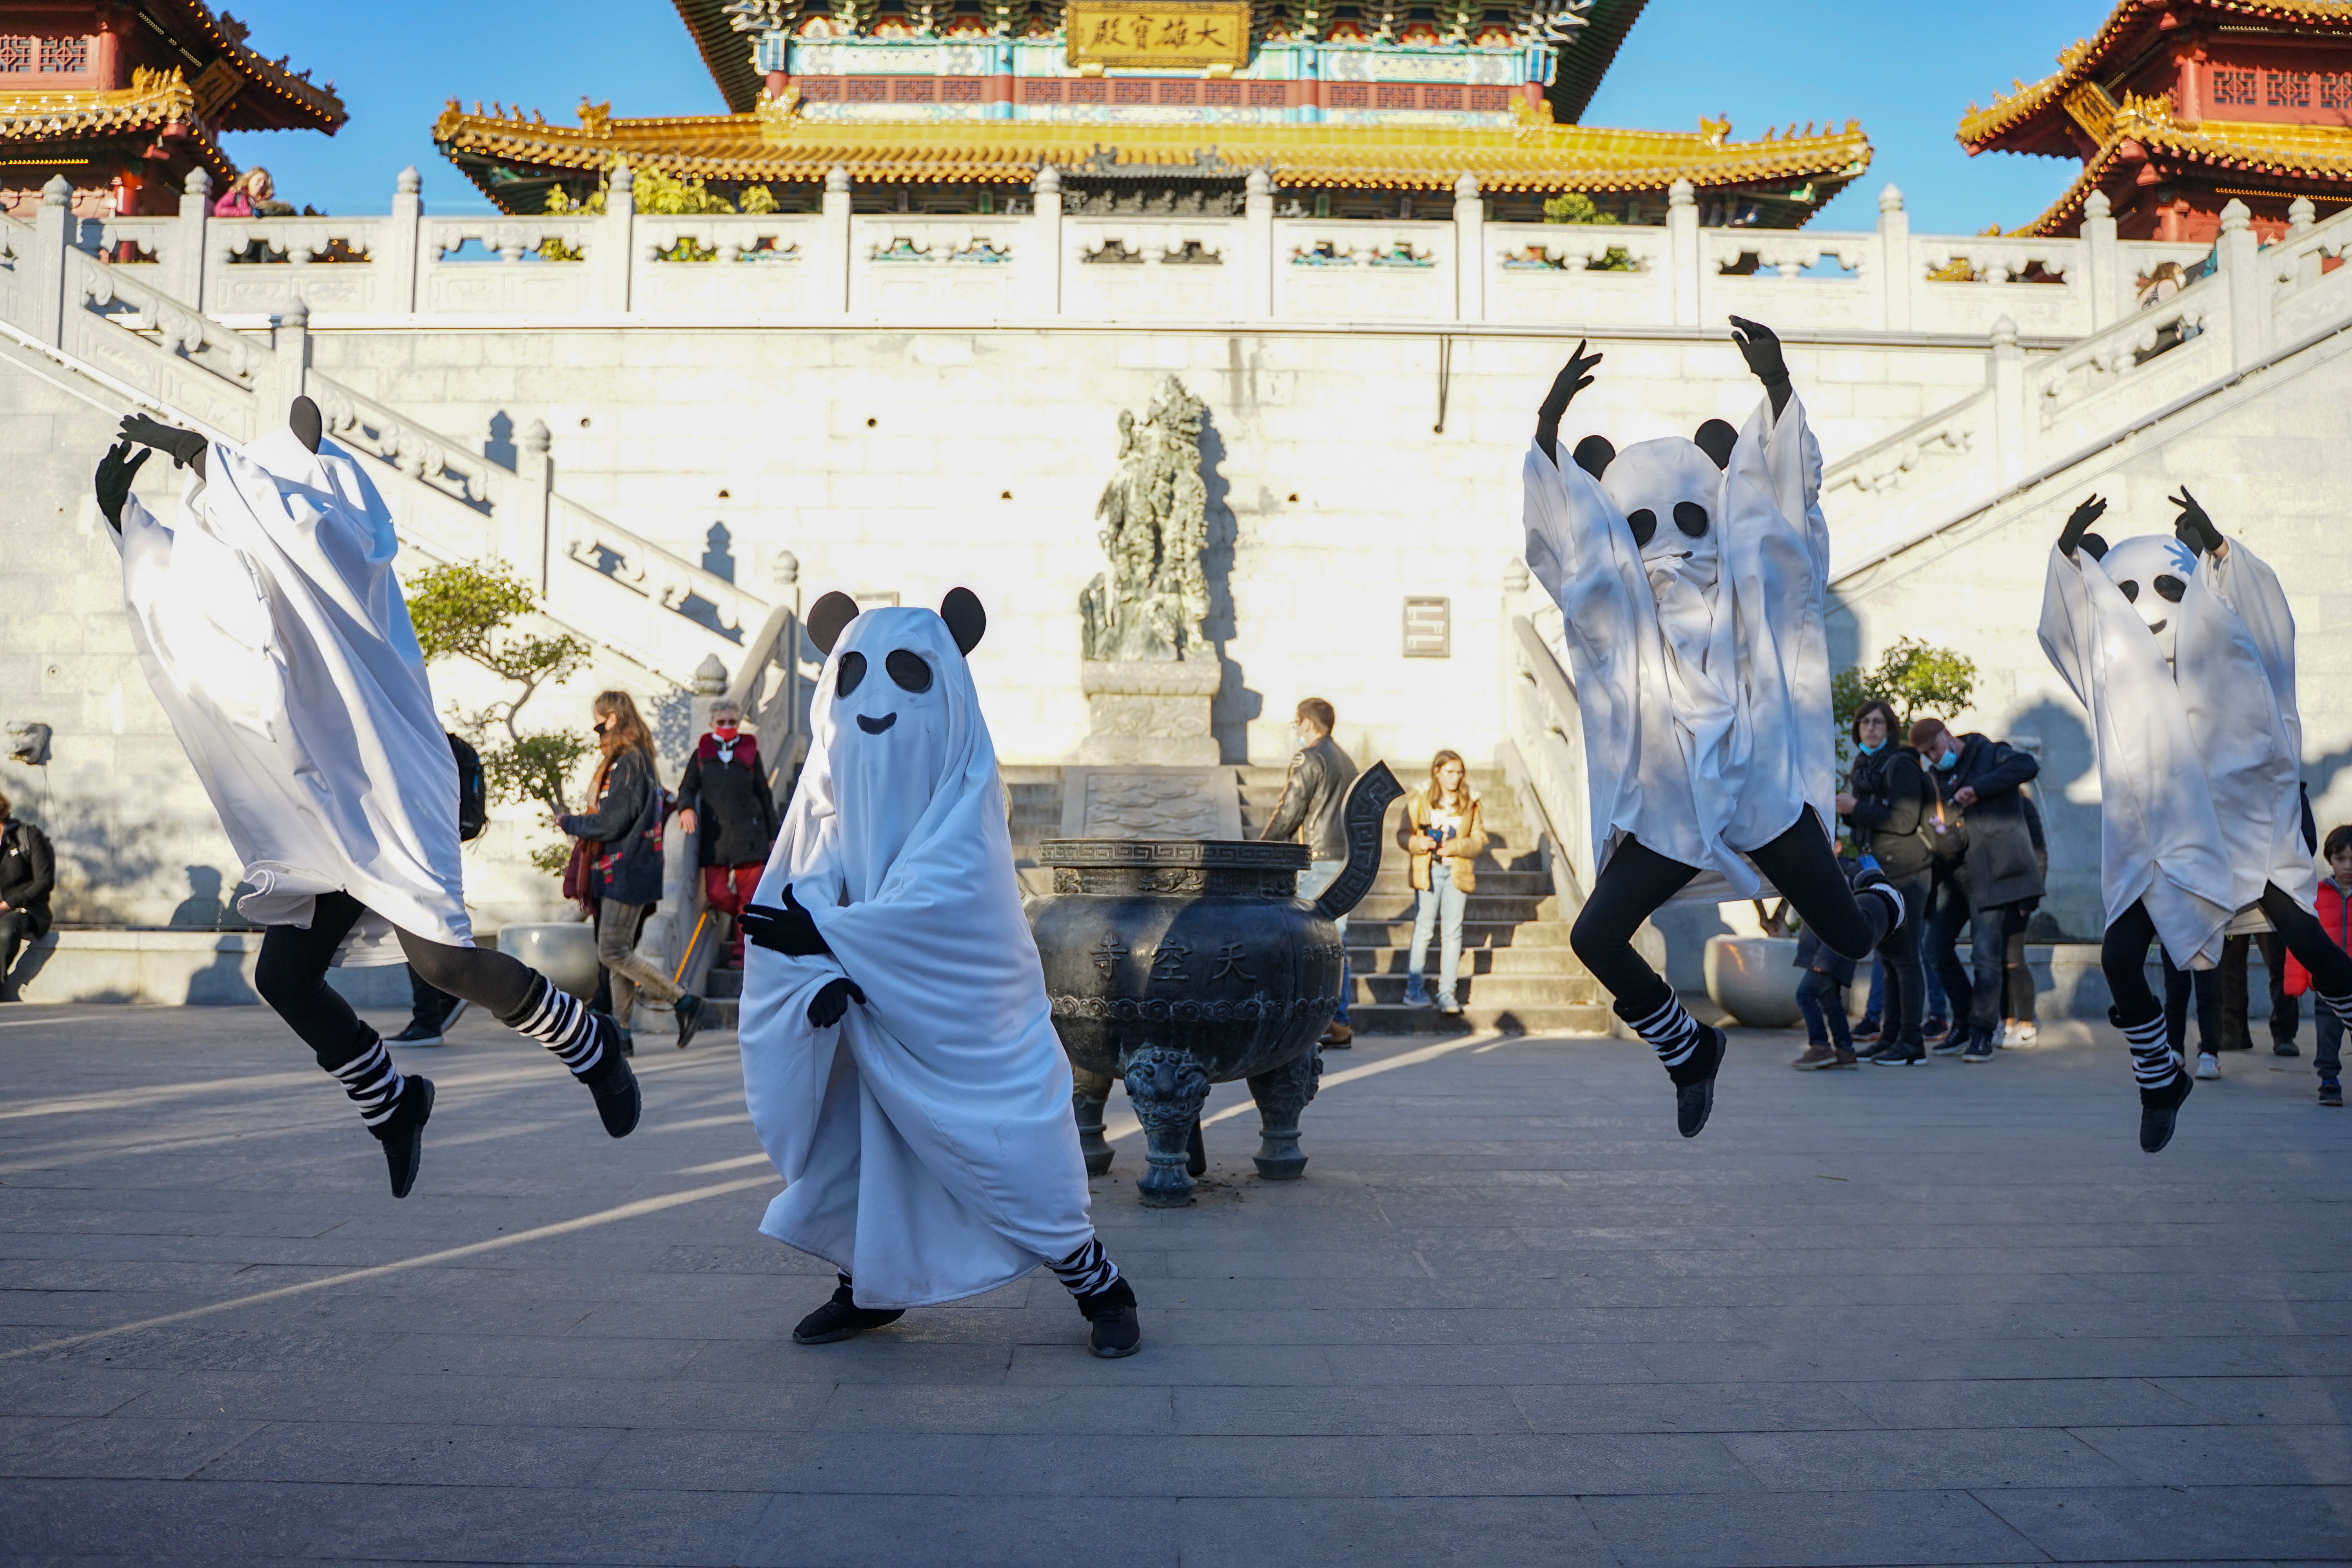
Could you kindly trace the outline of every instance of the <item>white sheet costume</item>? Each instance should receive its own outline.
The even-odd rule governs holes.
[[[281,427],[244,447],[215,440],[207,449],[205,478],[190,477],[176,528],[162,524],[133,498],[123,506],[120,536],[126,601],[141,660],[242,862],[241,912],[257,924],[309,927],[317,894],[347,890],[371,910],[345,944],[341,963],[401,963],[393,926],[449,946],[472,947],[458,858],[457,772],[392,562],[398,547],[389,510],[353,458],[330,441],[313,454],[291,430]]]
[[[1625,836],[1703,873],[1681,896],[1712,900],[1758,896],[1760,879],[1742,854],[1790,828],[1808,803],[1829,823],[1835,766],[1823,616],[1830,543],[1818,501],[1822,459],[1793,392],[1776,420],[1769,396],[1748,417],[1722,471],[1690,440],[1674,437],[1640,443],[1615,456],[1598,482],[1575,463],[1531,447],[1523,469],[1528,564],[1560,605],[1582,719],[1596,870]],[[1677,503],[1704,505],[1711,526],[1693,540],[1674,521]],[[1638,547],[1626,520],[1647,510],[1656,531]]]
[[[814,707],[812,749],[756,898],[777,906],[787,884],[813,917],[832,955],[795,957],[749,945],[740,1028],[747,1104],[759,1136],[789,1186],[768,1208],[761,1231],[854,1277],[858,1307],[906,1309],[987,1291],[1093,1242],[1087,1180],[1070,1107],[1071,1072],[1052,1026],[1040,963],[1021,907],[996,759],[965,659],[940,616],[925,608],[877,608],[855,616],[830,652]],[[845,973],[866,993],[834,1028],[813,1026],[806,1014],[816,991]],[[929,666],[927,689],[909,689],[888,666],[908,657]],[[843,668],[864,661],[851,692],[839,695]]]
[[[2140,900],[2174,962],[2201,970],[2219,964],[2227,928],[2273,884],[2307,908],[2316,893],[2316,873],[2303,831],[2294,620],[2277,575],[2242,542],[2231,539],[2221,558],[2200,557],[2173,537],[2143,536],[2118,542],[2101,560],[2091,548],[2052,551],[2039,633],[2045,652],[2092,717],[2102,795],[2102,884],[2108,925]]]

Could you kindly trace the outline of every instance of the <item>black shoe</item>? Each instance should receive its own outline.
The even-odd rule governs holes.
[[[1969,1040],[1961,1057],[1962,1062],[1972,1063],[1990,1062],[1994,1058],[1996,1048],[1990,1036],[1980,1036]]]
[[[369,1130],[383,1143],[387,1160],[393,1195],[397,1199],[404,1198],[412,1190],[421,1164],[422,1134],[435,1102],[435,1088],[430,1079],[411,1074],[404,1079],[402,1094],[391,1116]]]
[[[1858,1061],[1873,1062],[1887,1052],[1895,1048],[1895,1043],[1888,1039],[1874,1037],[1869,1044],[1856,1040],[1854,1054]]]
[[[1666,1068],[1676,1090],[1678,1132],[1686,1139],[1696,1137],[1705,1127],[1711,1113],[1715,1082],[1727,1046],[1727,1037],[1722,1029],[1701,1023],[1702,1038],[1691,1056],[1680,1066]]]
[[[2176,1068],[2172,1084],[2153,1090],[2143,1087],[2139,1091],[2142,1108],[2140,1145],[2144,1152],[2152,1153],[2162,1152],[2173,1136],[2179,1109],[2193,1089],[2193,1081],[2187,1074]]]
[[[413,1020],[405,1028],[387,1040],[387,1044],[415,1047],[436,1047],[444,1044],[443,1029],[431,1027]]]
[[[1135,1296],[1127,1279],[1123,1276],[1100,1291],[1076,1298],[1077,1308],[1092,1325],[1088,1348],[1093,1355],[1106,1359],[1124,1357],[1135,1353],[1140,1347],[1139,1320]]]
[[[1882,1036],[1883,1028],[1879,1020],[1866,1018],[1850,1030],[1850,1038],[1857,1047],[1877,1043]]]
[[[876,1310],[858,1307],[854,1301],[851,1285],[845,1281],[839,1284],[829,1301],[803,1319],[793,1332],[793,1342],[808,1346],[845,1341],[860,1333],[892,1323],[903,1316],[903,1310]]]
[[[576,1076],[592,1092],[605,1131],[614,1139],[625,1137],[637,1127],[643,1108],[639,1084],[616,1038],[617,1031],[608,1019],[598,1014],[595,1018],[603,1048],[596,1064],[587,1073]]]
[[[1969,1037],[1965,1030],[1956,1028],[1937,1040],[1930,1048],[1930,1054],[1940,1056],[1959,1055],[1970,1046]]]
[[[1950,1032],[1951,1025],[1949,1020],[1941,1016],[1929,1016],[1924,1021],[1921,1031],[1923,1039],[1940,1039]]]
[[[2273,1041],[2272,1048],[2273,1056],[2284,1058],[2295,1058],[2300,1056],[2299,1048],[2294,1039],[2278,1039]]]
[[[1921,1042],[1915,1040],[1907,1042],[1895,1042],[1885,1045],[1872,1059],[1874,1065],[1895,1067],[1909,1067],[1922,1064],[1926,1059],[1927,1053]]]
[[[2343,1104],[2342,1089],[2338,1079],[2329,1078],[2321,1079],[2318,1088],[2318,1104],[2323,1107],[2341,1108]]]
[[[677,1047],[681,1050],[686,1049],[699,1028],[708,1005],[704,997],[689,993],[682,995],[673,1006],[677,1026]]]

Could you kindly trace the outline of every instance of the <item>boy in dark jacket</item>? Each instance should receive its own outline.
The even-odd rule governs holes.
[[[729,918],[730,967],[742,968],[744,938],[736,920],[753,893],[778,832],[778,816],[754,737],[741,733],[740,707],[722,698],[710,710],[711,731],[701,737],[685,772],[678,793],[680,826],[688,833],[698,833],[698,858],[708,904]]]
[[[54,857],[48,839],[36,825],[13,819],[11,800],[0,794],[0,999],[7,998],[6,977],[21,947],[47,934],[51,922],[49,901],[55,882]]]

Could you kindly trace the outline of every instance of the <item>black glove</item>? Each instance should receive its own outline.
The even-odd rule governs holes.
[[[130,495],[136,471],[153,454],[147,450],[140,450],[132,457],[131,442],[125,441],[111,447],[96,470],[94,484],[97,499],[102,513],[118,535],[121,528],[121,509]]]
[[[782,890],[783,908],[749,904],[738,918],[739,927],[746,937],[757,945],[792,957],[830,955],[831,951],[809,912],[794,898],[790,883]]]
[[[163,450],[173,458],[175,467],[184,468],[201,458],[208,447],[206,438],[194,432],[165,425],[144,415],[131,415],[122,418],[119,436],[125,441]]]
[[[1729,317],[1735,341],[1751,372],[1764,385],[1770,397],[1775,417],[1781,412],[1792,390],[1780,340],[1771,329],[1760,323],[1736,316]]]
[[[838,1024],[852,1000],[863,1005],[866,1001],[866,994],[855,982],[845,976],[826,983],[814,996],[807,1010],[807,1018],[811,1025],[819,1027],[829,1027]]]
[[[2077,506],[2070,515],[2061,535],[2058,547],[2066,557],[2073,560],[2090,526],[2106,510],[2107,502],[2094,494]],[[2095,557],[2104,555],[2104,550],[2094,552]]]
[[[1548,458],[1557,463],[1556,443],[1559,426],[1575,394],[1592,384],[1591,370],[1601,362],[1603,355],[1585,353],[1589,341],[1582,341],[1556,378],[1553,385],[1539,406],[1537,441]]]
[[[2176,535],[2200,555],[2211,556],[2222,549],[2225,540],[2201,505],[2193,497],[2184,485],[2178,496],[2168,497],[2168,501],[2180,509],[2176,523]]]

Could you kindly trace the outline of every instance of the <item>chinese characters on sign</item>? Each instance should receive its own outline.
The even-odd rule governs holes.
[[[1066,60],[1073,67],[1092,64],[1109,68],[1196,69],[1220,64],[1239,68],[1248,61],[1250,5],[1244,0],[1070,0],[1066,11]]]

